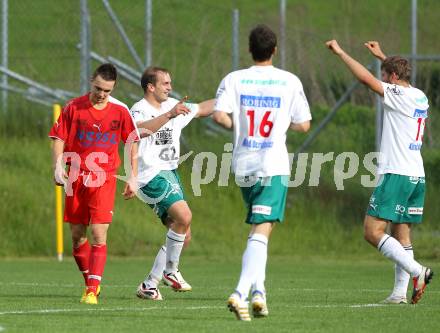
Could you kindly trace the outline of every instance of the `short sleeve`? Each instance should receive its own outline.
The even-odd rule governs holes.
[[[298,124],[311,120],[312,118],[309,105],[303,89],[302,85],[299,81],[297,86],[296,91],[293,98],[290,110],[291,119],[291,123]]]
[[[231,89],[228,78],[230,77],[226,76],[221,82],[217,90],[216,95],[216,101],[214,109],[216,111],[220,111],[228,113],[232,113],[234,109],[233,106],[233,102],[230,89]]]
[[[66,141],[69,135],[69,133],[71,125],[71,121],[72,103],[68,103],[63,109],[58,119],[54,124],[50,131],[48,136],[51,138],[58,139],[63,140],[61,141]]]
[[[199,110],[199,105],[195,103],[186,103],[185,101],[184,105],[192,111],[188,114],[184,115],[180,115],[175,118],[175,123],[177,123],[178,124],[180,128],[182,128],[186,127],[197,114]]]
[[[140,122],[145,120],[144,117],[142,110],[138,107],[137,108],[137,104],[135,104],[130,110],[130,114],[133,119],[135,123]]]
[[[139,141],[140,136],[136,126],[135,123],[134,117],[132,117],[132,113],[127,110],[129,109],[123,108],[121,117],[123,120],[121,130],[121,137],[124,142],[124,143],[129,142],[134,142]]]
[[[383,100],[384,106],[386,106],[389,111],[399,111],[402,98],[402,97],[404,93],[397,85],[381,82],[383,88],[384,94]]]

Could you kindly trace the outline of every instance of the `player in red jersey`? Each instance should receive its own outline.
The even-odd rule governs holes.
[[[63,185],[66,191],[64,221],[70,223],[73,247],[73,255],[80,270],[83,274],[86,286],[81,302],[89,304],[97,304],[97,297],[100,291],[100,283],[104,270],[107,249],[106,245],[107,231],[112,220],[116,185],[115,173],[120,163],[118,145],[120,141],[131,145],[131,158],[132,176],[125,186],[123,194],[126,199],[135,196],[136,188],[135,176],[137,172],[137,164],[136,160],[138,135],[135,125],[126,105],[110,96],[116,82],[117,76],[116,68],[110,64],[103,64],[96,69],[91,80],[91,88],[89,93],[68,102],[58,120],[51,129],[49,135],[53,140],[53,155],[54,177],[57,185]],[[86,233],[90,224],[93,243],[90,247]],[[63,164],[68,164],[67,172]]]

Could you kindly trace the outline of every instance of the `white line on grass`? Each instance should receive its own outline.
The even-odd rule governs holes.
[[[8,311],[0,312],[0,315],[18,315],[41,314],[75,313],[88,312],[111,312],[128,311],[133,312],[161,310],[199,310],[220,309],[224,309],[224,306],[192,306],[188,307],[143,307],[139,308],[133,307],[100,308],[89,308],[67,309],[48,309],[32,310]],[[325,304],[307,305],[291,305],[288,307],[301,308],[356,308],[360,309],[364,308],[381,307],[388,306],[383,304],[372,303],[374,304],[331,304],[323,305]]]
[[[139,311],[162,310],[193,310],[216,309],[224,308],[226,307],[214,306],[192,306],[190,307],[144,307],[140,308],[128,307],[106,308],[102,308],[64,309],[52,309],[30,310],[12,311],[8,311],[0,312],[0,315],[16,315],[39,314],[54,314],[61,313],[84,312],[104,312],[127,311]]]
[[[387,306],[384,304],[379,304],[375,303],[373,304],[355,304],[351,305],[343,304],[337,304],[317,305],[306,305],[300,306],[302,305],[296,306],[293,307],[307,308],[365,308],[376,307],[380,307]]]
[[[369,292],[373,293],[388,292],[391,290],[389,289],[354,289],[356,290],[351,289],[329,289],[309,288],[278,288],[278,290],[289,291],[293,291],[314,292],[347,292],[347,290],[350,290],[350,292],[358,291],[361,292]],[[427,293],[440,293],[440,291],[436,290],[428,290]]]
[[[379,307],[386,306],[386,304],[381,304],[374,303],[370,304],[363,304],[351,305],[350,308],[354,308],[369,307]]]
[[[68,284],[54,283],[20,282],[0,282],[0,285],[22,286],[41,287],[49,287],[82,288],[81,284]],[[294,291],[311,292],[346,292],[348,289],[337,289],[329,288],[331,289],[308,288],[273,288],[272,290]],[[390,289],[357,289],[354,291],[365,292],[377,293],[384,292],[388,292]],[[104,284],[103,287],[106,288],[133,288],[134,285],[124,285]],[[429,293],[440,293],[440,291],[436,290],[428,290]],[[226,289],[222,287],[217,288],[214,286],[210,286],[210,289]]]

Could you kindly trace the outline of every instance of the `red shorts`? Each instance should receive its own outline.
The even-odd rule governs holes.
[[[90,186],[97,178],[96,174],[88,172],[84,172],[78,176],[78,179],[72,183],[72,191],[71,195],[66,194],[65,199],[64,221],[74,224],[80,224],[89,225],[89,223],[96,224],[106,224],[111,223],[113,215],[113,211],[116,187],[116,178],[114,172],[105,174],[105,182],[100,186]]]

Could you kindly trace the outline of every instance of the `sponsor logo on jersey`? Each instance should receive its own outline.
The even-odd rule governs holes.
[[[262,149],[271,148],[273,145],[273,141],[269,141],[267,140],[260,142],[251,139],[245,138],[244,139],[242,143],[242,146],[249,148],[253,148]]]
[[[285,86],[287,85],[287,81],[283,80],[275,80],[271,79],[267,80],[262,80],[256,79],[258,80],[250,79],[243,79],[239,82],[242,84],[246,84],[265,85],[278,85]]]
[[[401,91],[395,84],[393,87],[387,87],[387,92],[391,93],[392,94],[397,96],[401,96],[405,94],[404,93],[402,89]]]
[[[112,120],[110,126],[111,130],[118,130],[120,127],[120,121],[118,120]]]
[[[427,118],[428,114],[428,110],[415,109],[415,111],[413,115],[414,118]]]
[[[87,125],[87,120],[83,119],[77,119],[77,123],[78,127],[86,127]]]
[[[115,133],[107,133],[109,132],[103,133],[99,132],[91,131],[78,130],[76,136],[79,141],[79,144],[84,147],[89,147],[93,146],[100,147],[107,147],[111,145],[118,144],[117,137]]]
[[[411,215],[423,215],[423,207],[408,207],[408,214]]]
[[[98,129],[99,132],[101,132],[101,124],[93,124],[93,127]]]
[[[165,128],[155,133],[155,144],[157,145],[161,145],[172,144],[173,142],[172,136],[173,130],[169,128]]]
[[[241,106],[252,107],[257,107],[274,109],[275,108],[280,108],[281,97],[262,96],[242,95],[240,95],[240,104]]]
[[[408,148],[411,150],[413,150],[417,151],[421,150],[422,146],[422,143],[410,143]]]
[[[252,208],[252,213],[260,214],[265,215],[270,215],[272,210],[272,207],[268,206],[260,205],[253,205]]]
[[[131,113],[134,118],[136,118],[136,114],[140,114],[142,112],[139,110],[131,110]]]
[[[406,207],[402,205],[398,204],[397,204],[395,208],[395,213],[399,215],[403,215],[405,212],[406,211]]]

